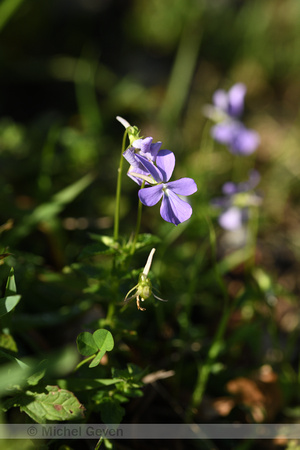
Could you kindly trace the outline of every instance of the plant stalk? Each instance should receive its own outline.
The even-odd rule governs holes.
[[[126,147],[126,140],[128,133],[128,129],[126,129],[123,136],[122,147],[122,148],[119,165],[118,170],[117,184],[116,193],[116,203],[115,207],[114,226],[114,240],[117,241],[119,237],[119,231],[120,211],[121,189],[122,179],[123,159],[123,152],[125,151]]]

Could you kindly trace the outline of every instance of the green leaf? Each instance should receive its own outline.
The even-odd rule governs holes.
[[[11,267],[8,279],[6,285],[5,295],[6,297],[11,296],[17,294],[16,283],[15,284],[14,269],[12,268]]]
[[[100,330],[96,330],[93,334],[93,339],[99,350],[99,351],[93,360],[89,365],[90,368],[96,367],[100,362],[103,356],[105,355],[106,351],[110,351],[113,349],[114,345],[114,340],[112,334],[108,331],[104,329],[98,329]]]
[[[83,258],[90,257],[96,255],[103,254],[108,255],[112,255],[119,252],[119,245],[113,238],[113,237],[102,235],[90,234],[90,238],[98,242],[89,245],[84,248],[80,254],[79,258]]]
[[[114,340],[112,334],[108,331],[104,329],[99,329],[94,332],[93,335],[94,340],[97,346],[101,350],[105,348],[105,351],[110,351],[113,349],[114,345]]]
[[[28,367],[29,366],[14,356],[9,353],[8,353],[4,351],[0,350],[0,356],[5,357],[5,358],[10,360],[16,362],[21,369],[27,369]]]
[[[136,249],[140,249],[145,247],[147,246],[151,246],[156,245],[161,242],[161,239],[160,238],[149,233],[143,233],[145,234],[141,234],[138,236],[138,240],[135,247]]]
[[[90,235],[91,239],[95,240],[102,243],[105,246],[111,248],[117,248],[118,246],[118,242],[117,244],[113,237],[104,235],[99,235],[91,233]]]
[[[12,361],[4,365],[0,366],[0,396],[7,395],[9,390],[10,395],[17,386],[26,386],[28,378],[37,372],[46,369],[48,376],[60,377],[64,376],[72,370],[78,361],[78,353],[73,345],[62,349],[61,351],[48,355],[48,359],[42,362],[34,359],[26,359],[26,363],[7,353],[2,352],[4,356]]]
[[[8,313],[17,305],[21,298],[21,296],[19,295],[15,295],[6,297],[0,299],[0,317],[1,317]]]
[[[89,368],[97,367],[100,362],[102,358],[106,352],[106,351],[107,350],[103,349],[101,350],[100,350],[92,361],[89,365]]]
[[[122,420],[124,416],[125,412],[125,410],[120,404],[117,400],[113,399],[114,398],[105,397],[101,402],[99,406],[102,421],[106,424],[119,424]]]
[[[37,372],[36,372],[28,378],[27,383],[28,381],[28,385],[33,386],[37,385],[39,382],[44,376],[46,372],[46,369],[43,369]]]
[[[14,275],[14,269],[12,268],[11,267],[6,284],[5,293],[5,297],[1,298],[0,301],[0,317],[4,316],[5,315],[11,311],[18,303],[20,301],[21,297],[20,295],[16,295],[17,290]]]
[[[79,256],[79,259],[82,259],[102,254],[105,255],[111,255],[115,253],[115,249],[105,247],[102,243],[94,243],[85,247],[82,251]]]
[[[147,373],[147,369],[142,369],[134,364],[132,363],[128,363],[127,365],[127,369],[122,369],[112,368],[112,375],[113,377],[122,378],[122,379],[127,381],[131,381],[135,380],[136,381],[140,381],[145,374]]]
[[[48,420],[55,421],[78,420],[84,418],[84,407],[78,400],[73,393],[64,389],[61,389],[57,386],[46,386],[46,392],[39,393],[28,391],[23,395],[19,396],[15,405],[20,407],[20,410],[24,412],[35,421],[39,423],[44,423]]]
[[[54,195],[49,202],[41,204],[34,209],[31,214],[25,216],[20,224],[14,228],[10,234],[10,238],[15,244],[16,240],[24,238],[38,223],[45,222],[52,220],[54,218],[70,203],[94,181],[96,175],[88,174],[83,177]]]
[[[77,336],[77,340],[76,340],[79,353],[83,355],[84,356],[90,356],[94,354],[98,351],[98,347],[94,340],[93,336],[91,333],[87,332],[82,332]]]
[[[25,0],[5,0],[1,2],[0,7],[0,31],[4,27],[9,20],[14,14],[15,12],[23,2]]]
[[[68,378],[66,379],[58,379],[54,382],[59,385],[59,387],[73,391],[83,391],[103,388],[105,386],[110,386],[118,383],[124,381],[120,378],[103,379],[83,378]]]
[[[4,333],[0,333],[0,348],[3,349],[8,350],[8,351],[13,353],[17,353],[18,350],[17,345],[13,337],[9,334]]]

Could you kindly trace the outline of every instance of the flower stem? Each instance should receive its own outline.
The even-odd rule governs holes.
[[[256,247],[258,228],[259,212],[257,206],[249,207],[250,213],[250,217],[248,225],[247,233],[248,233],[247,239],[247,243],[245,247],[246,251],[250,255],[248,260],[245,263],[246,271],[251,272],[251,270],[255,268],[256,260]]]
[[[131,255],[133,255],[135,251],[135,248],[140,230],[142,213],[142,204],[140,200],[138,202],[137,221],[135,233],[132,244],[131,249]],[[144,180],[140,188],[144,188],[145,183]]]
[[[123,152],[125,151],[126,147],[126,140],[128,133],[128,127],[124,132],[122,144],[122,148],[119,165],[118,170],[117,186],[116,191],[116,203],[115,207],[114,226],[114,240],[117,241],[119,236],[119,229],[120,211],[121,189],[122,178],[123,160]]]

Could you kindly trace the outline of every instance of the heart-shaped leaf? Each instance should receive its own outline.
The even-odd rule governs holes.
[[[87,332],[82,332],[77,336],[77,340],[76,340],[79,353],[83,355],[84,356],[90,356],[94,354],[98,351],[98,347],[94,340],[93,336],[91,333]]]
[[[114,340],[112,334],[108,331],[104,329],[98,329],[100,330],[96,330],[93,334],[93,338],[99,350],[100,349],[101,350],[105,349],[105,351],[110,351],[113,349],[114,345]]]

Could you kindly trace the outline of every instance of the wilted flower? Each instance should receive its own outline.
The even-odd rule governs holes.
[[[259,206],[261,203],[261,197],[253,191],[259,182],[260,180],[260,175],[256,170],[252,170],[249,176],[249,180],[246,182],[236,184],[232,182],[228,182],[224,184],[222,190],[225,195],[221,198],[218,198],[213,201],[213,206],[219,207],[223,210],[218,220],[221,227],[227,230],[235,230],[242,227],[249,219],[249,207]]]
[[[166,302],[167,300],[162,299],[155,295],[152,291],[152,285],[150,280],[148,277],[149,272],[152,262],[153,256],[155,252],[156,248],[153,248],[150,253],[147,260],[146,264],[143,270],[139,276],[139,280],[137,285],[132,288],[127,294],[124,300],[128,302],[134,298],[136,298],[137,308],[142,311],[146,310],[140,306],[140,301],[144,302],[144,300],[148,299],[152,294],[158,300]],[[129,297],[129,294],[135,290],[137,291],[133,295]]]
[[[135,126],[131,126],[128,121],[120,116],[117,116],[116,118],[124,127],[127,131],[129,140],[131,145],[137,140],[140,138],[139,133],[140,133],[139,129]]]

